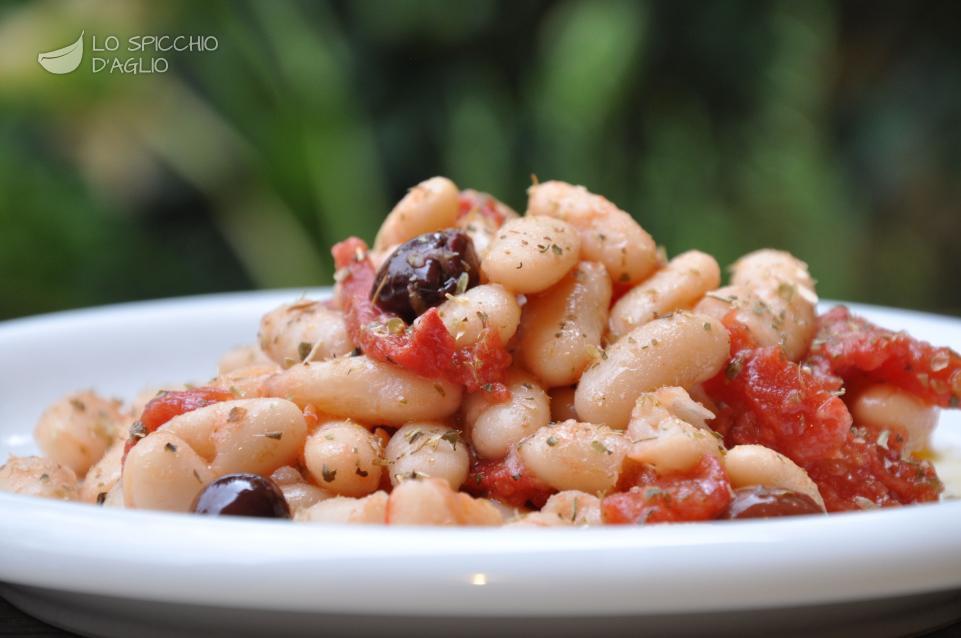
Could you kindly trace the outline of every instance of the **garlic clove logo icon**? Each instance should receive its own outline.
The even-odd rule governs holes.
[[[84,32],[82,32],[79,38],[74,42],[62,48],[52,51],[38,54],[38,63],[49,72],[55,74],[66,74],[72,72],[77,69],[82,60],[83,54],[83,40]]]

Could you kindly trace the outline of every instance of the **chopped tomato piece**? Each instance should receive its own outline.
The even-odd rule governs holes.
[[[131,448],[142,438],[148,434],[153,432],[173,418],[182,414],[216,403],[236,398],[232,392],[220,388],[208,387],[203,387],[180,391],[164,391],[147,403],[140,418],[134,427],[138,424],[142,427],[141,431],[130,436],[125,444],[124,459]]]
[[[659,477],[651,471],[640,471],[633,474],[638,483],[625,492],[611,494],[602,500],[602,513],[605,522],[611,524],[640,524],[711,520],[718,518],[726,512],[733,495],[729,481],[718,458],[706,454],[691,470]]]
[[[902,457],[903,438],[898,435],[859,427],[851,430],[847,439],[837,454],[829,458],[813,460],[804,465],[810,477],[816,482],[829,512],[893,506],[938,500],[943,487],[931,463]]]
[[[926,402],[944,407],[958,407],[961,402],[961,355],[947,347],[935,347],[928,343],[914,339],[903,332],[894,332],[880,327],[860,317],[851,314],[848,308],[839,306],[819,317],[819,330],[810,350],[809,361],[811,365],[827,369],[848,381],[862,374],[872,380],[891,383],[917,396]]]
[[[502,460],[489,460],[473,459],[470,473],[462,489],[474,495],[491,498],[515,507],[541,508],[555,491],[531,474],[516,454],[512,452]]]
[[[841,381],[817,369],[791,362],[777,346],[757,348],[742,324],[738,323],[732,313],[723,320],[731,335],[731,357],[727,367],[703,386],[720,409],[712,427],[724,436],[727,445],[760,444],[778,451],[799,463],[829,456],[838,450],[845,441],[852,422],[851,414],[839,397]]]
[[[352,237],[334,246],[333,253],[339,274],[339,298],[351,340],[368,356],[379,361],[392,363],[424,377],[441,378],[465,386],[468,391],[485,390],[495,400],[502,401],[510,397],[503,380],[512,360],[497,332],[491,327],[484,328],[478,342],[468,347],[459,348],[443,323],[436,308],[431,308],[409,326],[396,316],[383,312],[373,304],[370,298],[375,272],[367,253],[367,246],[362,240]]]

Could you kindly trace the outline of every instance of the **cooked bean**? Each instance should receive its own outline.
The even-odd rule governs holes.
[[[459,208],[459,190],[451,180],[443,177],[433,177],[415,186],[402,198],[388,215],[378,231],[373,248],[378,251],[383,250],[389,246],[400,244],[421,234],[454,226]]]
[[[332,421],[320,425],[307,439],[303,452],[306,467],[317,484],[337,495],[358,497],[373,493],[380,485],[383,458],[380,438],[358,424],[348,421]]]
[[[601,501],[597,496],[574,490],[566,490],[551,496],[540,511],[545,514],[553,514],[557,516],[568,525],[598,525],[602,524]]]
[[[524,365],[549,387],[571,385],[576,383],[582,373],[598,356],[611,298],[611,282],[602,264],[591,262],[581,262],[559,282],[549,289],[528,299],[522,313],[521,324],[522,335],[519,352]]]
[[[517,445],[518,454],[525,467],[537,478],[556,490],[578,490],[590,493],[605,492],[613,488],[618,479],[627,446],[622,434],[604,426],[578,422],[572,420],[543,427]]]
[[[350,353],[355,348],[348,336],[342,312],[326,307],[323,302],[302,299],[292,304],[285,304],[264,315],[261,320],[259,336],[261,348],[268,357],[284,368],[303,361],[322,361]]]
[[[790,360],[797,360],[806,353],[816,330],[816,305],[799,292],[806,289],[799,286],[793,287],[785,285],[780,288],[759,288],[753,289],[743,286],[728,286],[709,293],[694,307],[696,312],[721,319],[733,310],[738,321],[747,327],[752,336],[759,346],[779,345]]]
[[[859,425],[870,427],[882,432],[886,430],[893,430],[893,436],[904,436],[904,452],[918,452],[928,448],[931,434],[938,422],[939,412],[937,407],[929,405],[914,395],[889,384],[876,384],[863,389],[853,400],[850,405],[854,421]]]
[[[549,390],[550,406],[551,413],[550,417],[550,421],[555,422],[565,421],[571,419],[578,420],[575,407],[575,387],[571,386],[565,387],[557,387]]]
[[[364,498],[338,497],[323,500],[295,514],[295,521],[314,523],[385,524],[386,519],[388,496],[386,492],[378,491]]]
[[[267,379],[280,371],[280,367],[271,360],[267,363],[249,366],[232,370],[212,379],[207,385],[216,388],[227,388],[236,398],[255,398],[260,396],[261,387]]]
[[[512,445],[551,421],[548,396],[532,376],[519,370],[511,370],[506,381],[512,397],[506,402],[495,403],[488,401],[488,392],[474,392],[465,399],[463,410],[465,427],[469,433],[472,447],[481,458],[496,459],[504,457]]]
[[[298,470],[291,466],[283,466],[274,471],[270,477],[280,488],[291,510],[294,515],[320,501],[334,497],[331,493],[308,482]]]
[[[491,282],[498,283],[514,293],[533,293],[545,290],[559,281],[577,262],[580,249],[580,239],[574,227],[562,221],[543,217],[525,217],[509,221],[502,226],[481,264],[482,271]]]
[[[603,263],[614,283],[635,285],[649,276],[660,264],[655,243],[649,234],[628,214],[603,197],[592,193],[582,186],[576,186],[558,181],[549,181],[529,187],[528,215],[545,215],[566,221],[577,228],[581,237],[581,259]]]
[[[244,472],[268,476],[279,467],[293,463],[303,450],[306,437],[306,424],[300,410],[290,401],[272,398],[261,398],[220,402],[174,417],[158,430],[174,434],[183,439],[199,454],[210,461],[210,467],[215,477],[226,474]]]
[[[698,405],[681,388],[663,388],[655,392],[642,394],[636,402],[627,431],[627,437],[632,443],[627,455],[634,460],[651,466],[660,474],[686,471],[694,466],[706,455],[720,457],[724,451],[720,438],[703,422],[715,416]],[[681,415],[688,415],[692,422],[684,420]]]
[[[218,364],[218,376],[228,374],[234,371],[252,366],[258,366],[275,365],[274,361],[258,346],[239,346],[228,351],[222,356]]]
[[[813,294],[815,289],[815,284],[809,273],[807,264],[787,252],[771,249],[762,249],[744,255],[732,265],[731,284],[753,288],[776,287],[781,284],[795,285],[805,288]]]
[[[454,336],[458,348],[476,343],[483,329],[489,326],[496,330],[502,343],[506,345],[517,330],[521,315],[521,309],[514,295],[498,284],[485,284],[468,290],[464,293],[451,298],[438,307],[439,314],[448,330]]]
[[[783,455],[769,448],[759,445],[739,445],[730,449],[724,457],[724,465],[732,486],[738,488],[758,485],[767,487],[787,489],[804,494],[813,499],[823,510],[824,502],[815,483],[802,468]]]
[[[356,356],[315,363],[297,365],[268,379],[264,385],[265,395],[288,398],[301,406],[311,404],[321,412],[370,424],[376,423],[398,427],[410,421],[443,419],[456,412],[460,404],[462,388],[458,385],[442,380],[427,379],[394,365],[378,362],[363,356]]]
[[[619,429],[625,429],[637,398],[643,393],[653,391],[664,386],[689,387],[713,377],[724,365],[729,355],[729,336],[722,324],[713,318],[687,312],[679,311],[668,317],[652,321],[633,330],[609,348],[598,363],[585,371],[576,390],[575,407],[580,419]]]
[[[61,500],[76,500],[79,495],[78,481],[75,473],[68,467],[59,464],[52,459],[35,456],[22,457],[12,456],[0,467],[0,490],[22,495]]]
[[[390,476],[391,483],[396,486],[409,479],[426,478],[437,478],[446,480],[452,489],[457,490],[466,479],[469,467],[469,454],[467,446],[458,430],[436,423],[410,423],[397,430],[390,440],[385,450]]]
[[[70,468],[80,477],[84,476],[90,467],[98,461],[115,440],[124,433],[125,420],[120,410],[121,402],[104,398],[91,391],[86,391],[69,395],[53,404],[41,415],[34,432],[35,439],[43,452],[55,462]]]
[[[388,501],[386,518],[389,525],[477,526],[500,525],[503,521],[500,513],[491,503],[484,499],[475,499],[467,494],[455,491],[446,481],[435,479],[408,480],[394,488]]]
[[[679,254],[663,268],[620,298],[611,310],[609,323],[612,337],[616,340],[637,327],[676,310],[690,308],[709,291],[717,288],[720,282],[720,268],[714,258],[702,252],[694,250]]]
[[[90,503],[102,502],[106,496],[121,479],[124,442],[118,439],[107,451],[99,461],[90,468],[82,483],[80,491],[80,500]]]
[[[205,485],[215,478],[215,474],[209,469],[207,461],[196,452],[186,441],[172,433],[161,429],[147,436],[130,450],[124,463],[122,485],[125,506],[130,508],[189,512],[195,498]]]

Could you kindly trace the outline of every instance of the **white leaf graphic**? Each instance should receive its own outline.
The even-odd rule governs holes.
[[[72,72],[80,65],[83,55],[83,41],[84,31],[75,42],[57,50],[38,54],[38,63],[45,68],[48,72],[56,74],[64,74]]]

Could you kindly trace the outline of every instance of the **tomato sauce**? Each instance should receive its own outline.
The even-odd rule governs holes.
[[[727,510],[733,495],[730,483],[719,459],[706,454],[693,468],[685,472],[659,476],[647,466],[640,466],[628,471],[626,480],[635,483],[626,491],[612,494],[602,499],[602,515],[606,524],[642,524],[712,520],[721,517]],[[623,475],[620,488],[627,488]]]
[[[737,322],[733,313],[723,319],[731,335],[731,357],[725,369],[703,385],[720,410],[712,427],[724,436],[727,447],[743,444],[760,444],[778,451],[799,463],[829,456],[839,450],[845,441],[853,419],[840,397],[841,381],[816,369],[800,365],[789,360],[778,346],[757,347],[744,326]]]
[[[839,306],[819,317],[819,329],[811,348],[808,360],[812,366],[826,369],[848,381],[855,381],[861,374],[870,380],[891,383],[915,395],[928,403],[944,407],[958,407],[961,402],[961,355],[948,348],[935,346],[915,339],[902,332],[895,332],[879,327],[860,317],[851,314],[848,308]]]
[[[532,475],[513,451],[505,459],[491,460],[472,459],[471,470],[463,489],[472,495],[492,498],[511,506],[522,507],[541,508],[555,491]]]

